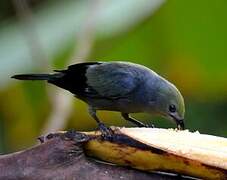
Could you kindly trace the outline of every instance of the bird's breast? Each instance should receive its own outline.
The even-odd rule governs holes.
[[[87,99],[87,103],[98,110],[118,111],[120,112],[131,113],[142,112],[143,110],[141,104],[130,98],[125,98],[107,99],[103,98],[101,99],[97,99],[91,98],[93,99]]]

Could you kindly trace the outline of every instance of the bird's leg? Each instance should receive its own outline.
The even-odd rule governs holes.
[[[153,129],[154,125],[153,124],[149,125],[143,123],[130,116],[128,113],[121,113],[122,117],[126,120],[131,122],[137,126],[140,127],[152,127]]]
[[[98,124],[99,129],[101,132],[103,136],[112,136],[114,132],[113,131],[113,130],[106,126],[105,125],[105,124],[100,121],[96,114],[96,109],[92,108],[94,107],[89,106],[89,113]]]

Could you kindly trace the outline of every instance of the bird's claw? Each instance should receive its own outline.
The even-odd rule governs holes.
[[[98,125],[99,129],[101,132],[101,136],[104,138],[108,138],[108,139],[112,138],[112,137],[114,133],[114,132],[111,128],[107,127],[104,123],[99,123]]]

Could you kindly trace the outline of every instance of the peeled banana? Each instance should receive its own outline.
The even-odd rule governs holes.
[[[225,138],[209,135],[201,134],[197,132],[192,133],[186,130],[182,131],[171,129],[143,128],[115,128],[114,131],[115,132],[112,138],[101,138],[100,134],[96,132],[85,133],[90,136],[91,140],[86,143],[84,147],[85,153],[88,155],[104,161],[118,165],[127,166],[137,169],[150,172],[157,171],[167,172],[207,179],[227,179],[227,139]]]

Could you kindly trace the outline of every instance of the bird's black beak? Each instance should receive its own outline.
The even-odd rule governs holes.
[[[185,119],[179,119],[172,115],[170,116],[175,120],[177,127],[178,130],[184,130],[185,129],[184,120]]]
[[[180,119],[176,120],[177,128],[177,129],[182,130],[186,129],[185,128],[184,121],[183,119],[178,120]]]

